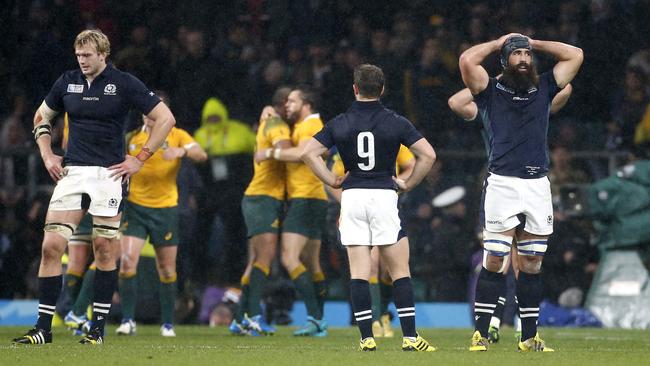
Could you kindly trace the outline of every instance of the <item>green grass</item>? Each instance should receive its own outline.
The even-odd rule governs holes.
[[[77,345],[78,338],[70,335],[62,328],[54,329],[54,343],[42,346],[11,346],[10,339],[28,330],[23,327],[0,327],[0,365],[5,366],[37,365],[41,366],[60,365],[157,365],[181,365],[185,366],[204,365],[290,365],[294,366],[315,365],[345,366],[352,365],[374,366],[381,365],[479,365],[483,366],[530,365],[570,365],[574,366],[613,365],[650,365],[650,331],[626,330],[549,328],[542,329],[542,335],[549,345],[556,349],[556,353],[520,353],[516,351],[512,329],[502,330],[502,339],[485,353],[468,353],[467,348],[471,333],[470,329],[422,329],[420,333],[439,349],[433,353],[407,353],[401,352],[401,338],[377,339],[378,351],[373,353],[357,352],[359,331],[355,328],[333,328],[327,338],[296,338],[291,335],[291,328],[281,327],[275,336],[259,338],[229,336],[226,328],[209,328],[205,326],[178,326],[176,339],[165,339],[159,336],[157,326],[138,326],[138,336],[114,337],[115,326],[111,326],[104,346]]]

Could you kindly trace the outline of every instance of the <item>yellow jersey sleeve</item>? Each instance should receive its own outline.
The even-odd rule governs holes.
[[[319,117],[318,119],[314,118],[308,123],[302,123],[298,132],[298,136],[297,142],[299,143],[305,140],[309,140],[322,129],[324,125],[323,124]]]
[[[340,156],[341,155],[337,153],[333,158],[333,163],[331,169],[332,173],[334,174],[338,177],[339,176],[344,176],[345,174],[345,169],[344,165]]]
[[[400,144],[400,148],[397,155],[396,162],[398,166],[403,166],[415,158],[414,156],[406,146]]]
[[[185,147],[196,142],[192,136],[186,131],[182,129],[175,129],[176,135],[176,139],[178,142],[178,147]]]
[[[266,136],[273,146],[278,142],[284,140],[291,140],[291,135],[289,127],[281,118],[275,116],[267,119],[264,127]]]

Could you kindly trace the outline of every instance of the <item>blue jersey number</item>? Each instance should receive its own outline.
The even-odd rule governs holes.
[[[357,137],[357,144],[358,156],[368,160],[364,163],[358,163],[358,167],[362,170],[367,171],[372,170],[375,166],[375,156],[374,139],[374,135],[370,132],[360,132]]]

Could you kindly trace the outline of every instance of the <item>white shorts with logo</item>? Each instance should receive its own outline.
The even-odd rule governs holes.
[[[389,189],[367,189],[353,188],[342,191],[339,229],[342,245],[387,245],[396,243],[401,229],[398,211],[398,196],[396,191]]]
[[[498,233],[509,230],[519,225],[520,221],[517,215],[522,214],[526,216],[526,221],[524,230],[535,235],[550,235],[553,231],[553,210],[550,183],[547,177],[528,179],[499,175],[490,173],[485,189],[484,208],[484,223],[486,231]]]
[[[65,168],[66,173],[64,177],[57,182],[49,204],[49,210],[56,211],[65,211],[82,209],[82,195],[87,194],[90,200],[87,212],[94,216],[113,217],[118,214],[122,199],[123,189],[121,179],[115,180],[109,177],[111,173],[107,168],[95,166],[69,166]]]

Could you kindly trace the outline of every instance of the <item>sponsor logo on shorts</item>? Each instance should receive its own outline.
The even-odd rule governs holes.
[[[108,207],[112,208],[116,208],[118,204],[118,200],[114,198],[110,198],[108,202]]]
[[[107,84],[104,89],[104,95],[116,95],[116,93],[117,89],[115,84]]]
[[[271,227],[275,228],[279,228],[280,227],[280,223],[279,219],[275,219],[275,220],[271,225]]]
[[[498,220],[486,220],[487,224],[491,224],[500,225],[502,224],[502,222]]]
[[[552,215],[548,215],[547,218],[547,224],[549,225],[553,224],[553,217]]]
[[[173,233],[171,232],[167,232],[164,237],[165,240],[168,241],[172,239],[173,235]]]
[[[70,93],[83,93],[83,84],[68,84],[67,87],[67,92]]]

